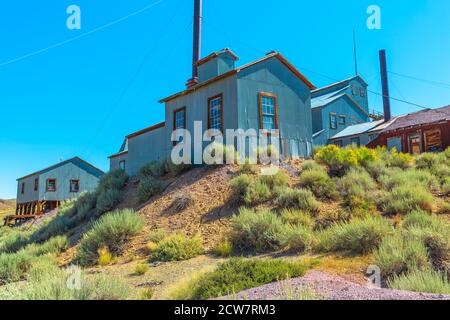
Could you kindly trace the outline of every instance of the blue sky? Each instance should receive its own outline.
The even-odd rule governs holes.
[[[131,1],[83,0],[49,0],[31,1],[17,0],[0,3],[1,48],[0,53],[0,198],[16,197],[16,178],[76,155],[103,169],[108,170],[107,156],[117,151],[125,135],[163,120],[163,107],[157,100],[182,89],[190,74],[192,31],[192,0],[135,0]],[[444,83],[434,84],[390,75],[392,97],[410,101],[429,107],[438,107],[450,104],[450,83],[450,65],[448,61],[450,26],[450,0],[384,0],[308,1],[288,0],[228,1],[204,0],[203,55],[229,46],[240,58],[239,64],[249,62],[272,50],[279,51],[304,73],[316,86],[326,85],[334,79],[343,79],[353,75],[352,29],[357,29],[359,65],[360,72],[368,82],[372,91],[380,92],[378,49],[387,49],[389,71]],[[373,3],[381,7],[382,30],[369,30],[366,26],[366,8]],[[69,30],[66,26],[66,8],[73,4],[80,6],[82,15],[82,30]],[[420,110],[410,105],[393,102],[393,113],[398,114]],[[108,26],[112,22],[148,6],[157,2],[152,8]],[[380,96],[370,94],[371,107],[381,110]],[[38,54],[28,55],[49,47]],[[56,47],[51,46],[72,39]],[[108,25],[95,32],[90,31]]]

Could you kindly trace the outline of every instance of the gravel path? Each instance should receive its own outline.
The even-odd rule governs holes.
[[[450,300],[450,296],[446,295],[430,294],[376,288],[351,282],[341,277],[332,275],[319,271],[310,271],[303,277],[270,284],[241,292],[230,298],[238,300],[271,300],[298,299],[302,298],[308,300],[313,293],[322,299],[331,300]]]

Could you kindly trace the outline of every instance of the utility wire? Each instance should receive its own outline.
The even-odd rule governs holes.
[[[105,119],[101,122],[100,126],[96,132],[91,138],[87,147],[83,150],[82,155],[88,151],[91,146],[96,140],[100,134],[109,119],[116,110],[120,104],[134,81],[138,76],[143,68],[148,59],[150,55],[158,46],[160,41],[162,40],[168,29],[171,26],[174,19],[180,10],[185,0],[181,0],[178,6],[162,30],[160,34],[152,47],[147,51],[138,67],[132,75],[121,92],[117,100],[110,109],[110,112],[106,115]]]
[[[87,32],[81,34],[77,36],[73,37],[38,50],[4,62],[0,63],[0,67],[2,67],[10,64],[15,63],[55,48],[60,47],[64,45],[74,41],[105,29],[117,24],[132,17],[142,13],[148,10],[165,1],[166,0],[160,0],[153,3],[141,9],[106,24],[98,27]]]
[[[387,72],[390,73],[390,74],[405,78],[422,82],[437,86],[442,87],[448,89],[450,89],[450,84],[447,83],[430,80],[420,78],[403,74],[398,73],[390,71]]]

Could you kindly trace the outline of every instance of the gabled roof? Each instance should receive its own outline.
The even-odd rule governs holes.
[[[229,48],[226,48],[219,51],[215,52],[196,62],[194,65],[199,66],[207,62],[220,55],[224,53],[227,53],[232,56],[235,61],[239,60],[239,57],[232,52]]]
[[[396,118],[396,120],[392,122],[381,131],[386,132],[396,130],[403,128],[418,126],[426,124],[430,124],[442,121],[450,121],[450,105],[442,108],[424,110],[406,115]]]
[[[159,101],[160,103],[164,103],[182,96],[184,96],[190,93],[208,85],[215,82],[236,74],[246,69],[263,62],[268,60],[272,58],[276,58],[281,61],[284,65],[300,79],[312,90],[316,88],[314,85],[278,52],[274,52],[269,54],[262,58],[247,64],[213,78],[198,84],[189,88],[185,90],[170,96]]]
[[[343,85],[348,85],[349,82],[353,80],[357,79],[367,86],[368,86],[367,82],[360,76],[358,75],[350,78],[339,81],[323,87],[312,90],[313,95],[314,94],[319,94],[320,96],[320,92],[330,89],[334,87],[339,87]]]
[[[385,120],[377,120],[379,121],[368,122],[349,126],[337,134],[330,138],[330,140],[343,138],[344,137],[353,136],[361,134],[366,133],[377,127],[382,124]]]
[[[332,93],[314,98],[311,99],[311,105],[312,109],[325,107],[326,106],[342,98],[344,98],[348,99],[351,103],[368,117],[369,117],[369,115],[366,110],[359,105],[351,96],[346,93],[339,93],[345,91],[345,88],[343,89],[337,93]]]
[[[99,169],[87,162],[78,157],[75,157],[70,159],[51,166],[44,169],[25,176],[17,179],[17,181],[36,175],[40,175],[44,173],[48,172],[57,168],[65,165],[69,163],[71,163],[75,165],[89,173],[99,178],[105,174],[102,170]]]
[[[131,139],[135,137],[139,136],[148,132],[155,131],[153,130],[159,129],[165,127],[165,122],[161,122],[161,123],[156,124],[131,134],[125,137],[128,139]]]

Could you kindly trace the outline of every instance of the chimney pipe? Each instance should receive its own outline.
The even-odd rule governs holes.
[[[385,122],[391,120],[391,115],[390,98],[389,91],[388,78],[387,71],[386,54],[385,50],[380,50],[379,54],[380,62],[381,75],[382,87],[383,100],[384,118]]]
[[[193,43],[192,78],[188,82],[188,87],[194,85],[198,83],[198,68],[196,64],[200,59],[201,55],[201,46],[202,24],[202,0],[194,0],[194,20],[193,39]]]

